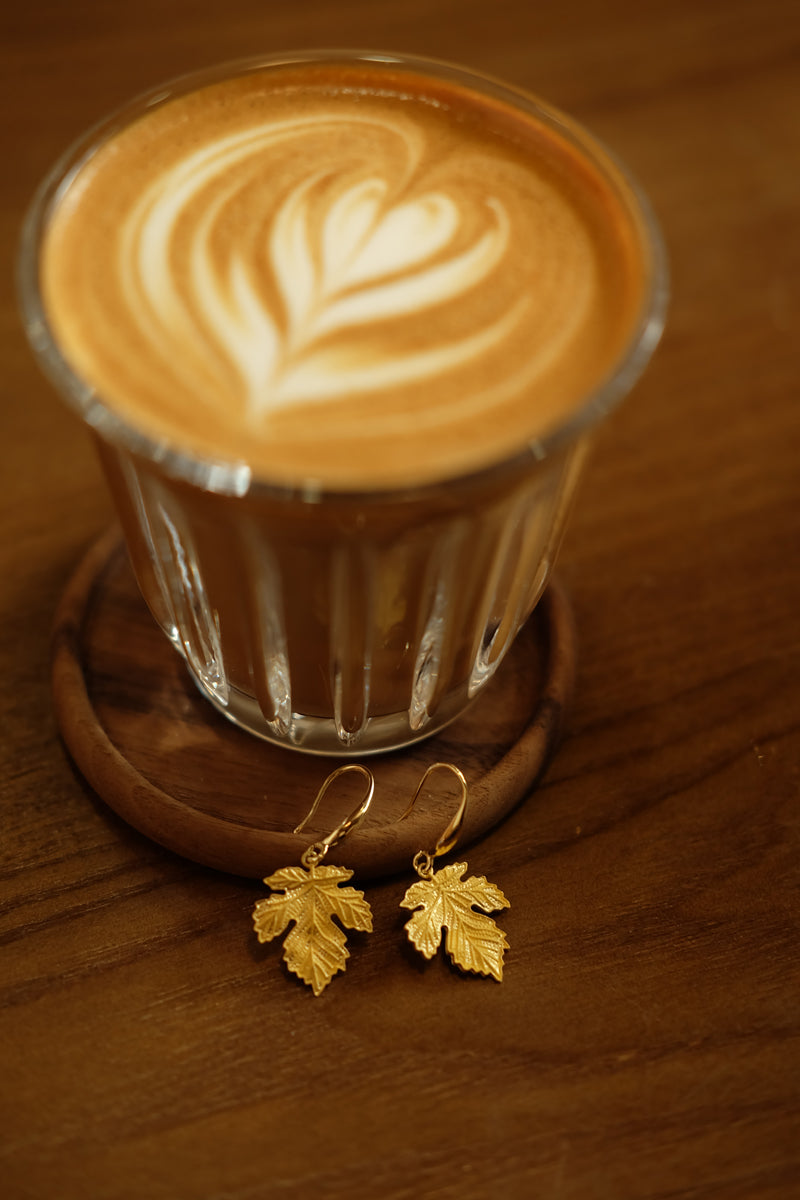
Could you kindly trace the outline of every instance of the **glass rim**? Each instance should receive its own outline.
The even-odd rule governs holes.
[[[17,295],[26,335],[39,365],[63,399],[92,431],[105,441],[153,463],[171,477],[202,490],[227,496],[262,495],[298,496],[314,502],[327,498],[396,499],[459,482],[470,483],[491,480],[549,457],[593,428],[628,394],[648,364],[663,332],[669,295],[668,263],[662,233],[646,194],[625,164],[579,122],[527,91],[476,70],[436,58],[400,52],[330,48],[251,56],[184,73],[144,91],[107,114],[71,143],[53,164],[33,194],[22,225],[17,262]],[[492,462],[417,483],[362,488],[330,486],[312,478],[284,481],[259,474],[246,462],[200,454],[148,433],[126,420],[73,369],[61,350],[49,323],[40,289],[39,250],[51,213],[86,163],[116,133],[155,107],[229,77],[279,66],[336,61],[379,63],[413,69],[458,83],[537,117],[592,163],[620,200],[638,237],[643,257],[644,283],[641,307],[628,339],[615,364],[560,423]]]

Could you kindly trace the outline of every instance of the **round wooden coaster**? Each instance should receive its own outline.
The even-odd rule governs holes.
[[[56,712],[63,737],[77,766],[99,796],[128,823],[162,845],[201,864],[248,877],[262,877],[276,868],[297,863],[304,848],[337,825],[359,801],[364,784],[356,771],[337,780],[311,824],[299,835],[293,834],[329,772],[343,761],[279,748],[239,729],[218,713],[193,685],[181,660],[153,620],[140,595],[117,530],[111,530],[92,547],[72,577],[57,611],[53,645],[52,676]],[[458,764],[469,782],[469,802],[460,843],[465,844],[488,831],[531,791],[557,740],[574,675],[575,645],[570,609],[559,585],[552,583],[496,674],[467,712],[435,736],[406,750],[368,758],[376,783],[373,804],[359,829],[335,847],[335,863],[354,868],[363,879],[407,870],[416,851],[431,848],[453,814],[458,800],[457,785],[443,772],[435,772],[407,820],[399,820],[426,768],[438,760]]]

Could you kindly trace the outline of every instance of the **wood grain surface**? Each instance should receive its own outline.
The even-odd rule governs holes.
[[[526,3],[521,0],[293,0],[137,0],[4,5],[0,23],[0,229],[5,267],[0,278],[2,500],[0,514],[0,1185],[8,1200],[204,1200],[543,1197],[571,1200],[784,1200],[800,1195],[800,385],[800,10],[794,0]],[[510,942],[503,984],[460,976],[439,958],[426,965],[406,942],[399,903],[410,876],[368,886],[376,932],[351,936],[348,967],[317,1000],[282,969],[279,947],[255,943],[249,913],[264,887],[193,865],[148,841],[108,812],[73,768],[57,734],[49,690],[49,631],[59,597],[79,558],[111,516],[89,443],[32,363],[16,315],[11,268],[21,216],[36,182],[70,140],[117,103],[171,75],[224,58],[310,44],[368,45],[448,57],[523,85],[573,113],[618,152],[640,177],[663,224],[672,263],[673,297],[667,334],[649,372],[600,437],[560,560],[580,636],[576,693],[564,740],[537,792],[467,854],[471,871],[497,882],[512,903],[500,920]]]

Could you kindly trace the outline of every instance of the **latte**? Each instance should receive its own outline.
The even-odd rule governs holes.
[[[55,168],[35,199],[24,231],[20,278],[25,323],[41,363],[94,432],[143,596],[204,695],[234,722],[279,744],[321,753],[358,754],[404,746],[452,721],[491,679],[546,585],[595,419],[630,387],[660,333],[663,292],[658,237],[627,178],[585,134],[528,98],[444,64],[369,55],[311,54],[299,60],[241,64],[156,92],[107,122]]]
[[[642,234],[627,187],[610,163],[601,170],[556,126],[492,94],[393,63],[332,61],[255,68],[158,102],[101,143],[63,189],[43,239],[41,282],[46,317],[70,367],[121,420],[160,444],[204,458],[247,463],[256,479],[347,490],[416,484],[479,469],[547,436],[574,413],[619,365],[637,331],[645,287]]]

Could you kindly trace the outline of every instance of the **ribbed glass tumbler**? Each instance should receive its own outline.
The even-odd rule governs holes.
[[[98,447],[123,525],[134,571],[151,611],[185,661],[198,687],[217,708],[253,734],[319,754],[363,753],[402,746],[436,731],[462,711],[493,674],[546,585],[582,454],[582,438],[543,460],[405,492],[313,495],[260,488],[241,496],[219,494],[170,476],[147,458],[98,438]]]

